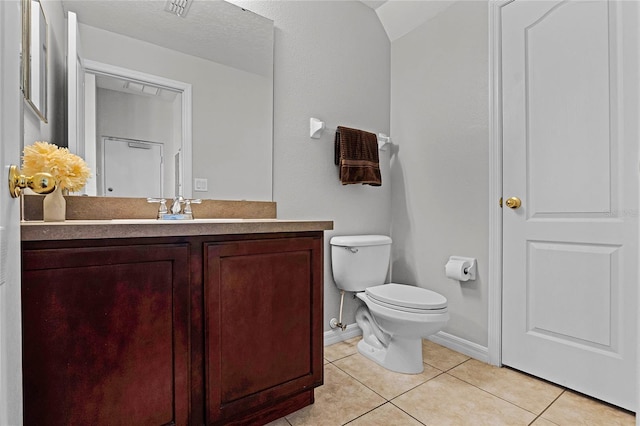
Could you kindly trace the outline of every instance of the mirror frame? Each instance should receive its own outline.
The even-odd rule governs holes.
[[[22,0],[22,50],[21,54],[22,64],[22,89],[24,97],[26,101],[34,112],[44,123],[48,123],[47,116],[48,88],[47,85],[48,76],[49,44],[49,32],[48,23],[41,4],[39,0]],[[32,52],[31,45],[33,36],[32,31],[32,27],[34,23],[31,18],[32,14],[32,3],[37,1],[40,12],[40,17],[44,23],[45,32],[44,37],[40,34],[40,39],[39,46],[44,46],[44,52]],[[39,87],[42,87],[42,98],[38,105],[34,102],[32,94],[33,86],[32,78],[38,78]],[[34,53],[38,55],[44,54],[44,66],[37,70],[32,69],[31,56]]]

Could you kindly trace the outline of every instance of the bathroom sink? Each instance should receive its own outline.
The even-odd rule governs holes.
[[[108,222],[114,223],[131,224],[183,224],[206,223],[221,223],[240,222],[247,221],[247,219],[233,218],[203,218],[199,219],[179,220],[169,220],[147,219],[113,219]]]
[[[69,219],[63,222],[55,222],[27,221],[23,223],[26,225],[100,225],[119,224],[142,225],[153,225],[157,224],[164,225],[193,224],[206,224],[229,223],[257,223],[290,222],[298,222],[296,221],[283,221],[276,219],[255,219],[233,218],[205,218],[185,220],[169,220],[147,219],[141,219],[129,218],[127,219]]]

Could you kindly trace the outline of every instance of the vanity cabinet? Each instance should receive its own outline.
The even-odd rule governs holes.
[[[322,332],[322,291],[322,251],[321,238],[291,238],[285,239],[223,243],[206,243],[205,248],[205,319],[206,353],[205,360],[207,407],[207,424],[220,424],[248,411],[255,412],[297,393],[297,400],[305,405],[313,402],[313,388],[322,383]]]
[[[189,291],[188,246],[184,244],[151,245],[23,250],[22,302],[24,425],[148,425],[187,424],[189,405],[188,379]]]
[[[265,424],[313,402],[313,388],[322,384],[323,232],[273,233],[275,234],[51,241],[23,241],[22,311],[23,327],[24,425],[188,425]]]

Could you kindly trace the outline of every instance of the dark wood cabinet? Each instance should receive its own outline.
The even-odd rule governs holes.
[[[146,238],[78,241],[40,241],[23,243],[22,313],[23,324],[24,421],[26,425],[171,425],[264,424],[312,403],[314,388],[322,383],[322,351],[323,247],[322,232],[203,237]]]
[[[321,328],[322,308],[322,270],[321,241],[312,237],[217,244],[205,244],[205,332],[207,344],[205,362],[207,405],[207,424],[217,424],[243,414],[248,410],[256,411],[303,390],[308,401],[312,399],[312,389],[322,383],[322,334],[314,332]]]
[[[175,245],[24,250],[22,288],[24,418],[26,425],[153,425],[186,424],[188,420],[188,368],[189,298],[188,245]]]

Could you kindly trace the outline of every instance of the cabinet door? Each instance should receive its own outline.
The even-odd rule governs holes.
[[[24,421],[26,425],[184,425],[188,423],[188,328],[189,288],[188,245],[147,245],[141,246],[30,250],[23,251],[22,309],[23,326]]]
[[[290,238],[284,239],[212,244],[205,245],[205,322],[207,423],[211,424],[236,419],[247,413],[254,412],[305,391],[312,399],[312,389],[322,383],[322,301],[323,297],[322,260],[322,238]]]

